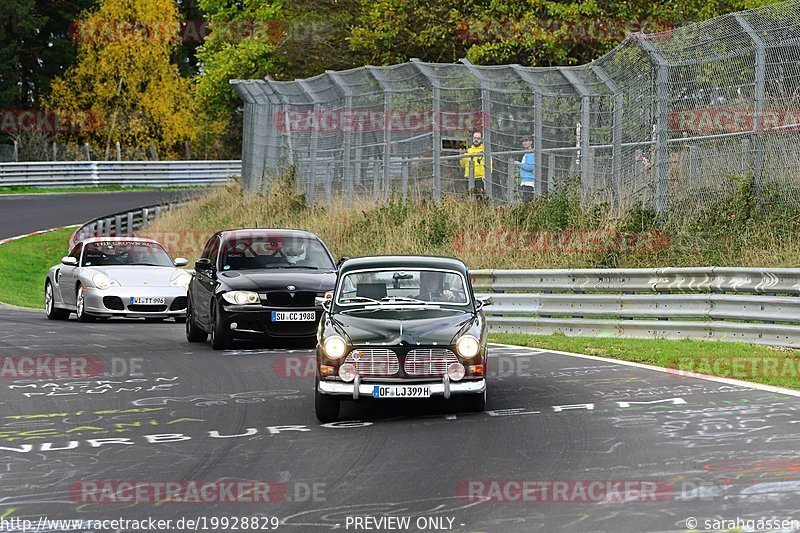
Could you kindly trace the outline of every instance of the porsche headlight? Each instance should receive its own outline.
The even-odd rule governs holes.
[[[92,282],[96,288],[103,290],[108,288],[112,286],[121,286],[117,281],[110,278],[102,273],[96,273],[92,278]]]
[[[230,291],[222,294],[223,299],[229,303],[238,305],[255,304],[260,303],[260,298],[257,293],[249,291]]]
[[[191,275],[184,270],[176,270],[173,274],[170,281],[170,285],[174,287],[179,287],[184,289],[188,289],[191,279]]]
[[[323,346],[323,348],[328,357],[332,359],[338,359],[343,358],[347,350],[347,345],[344,339],[336,334],[325,339]]]
[[[471,335],[462,335],[457,341],[456,348],[459,355],[465,358],[473,358],[480,352],[480,343],[478,339]]]

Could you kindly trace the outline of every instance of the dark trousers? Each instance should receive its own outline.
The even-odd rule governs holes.
[[[535,187],[528,185],[521,185],[520,188],[523,203],[524,202],[529,202],[533,200],[535,196]]]

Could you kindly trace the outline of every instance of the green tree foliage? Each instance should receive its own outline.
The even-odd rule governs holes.
[[[220,134],[229,126],[230,110],[236,108],[240,102],[230,87],[229,80],[233,78],[262,78],[268,74],[279,80],[309,77],[328,69],[341,69],[361,64],[359,54],[350,51],[347,39],[354,12],[358,9],[358,0],[243,0],[199,0],[200,5],[205,12],[210,32],[198,53],[203,73],[198,82],[198,94],[207,119],[206,130]]]
[[[355,52],[366,54],[371,61],[381,63],[403,62],[414,56],[429,61],[455,61],[463,57],[482,64],[518,63],[526,65],[563,65],[589,62],[611,49],[631,31],[661,31],[721,14],[775,2],[777,0],[731,0],[672,2],[656,3],[638,0],[621,0],[603,1],[501,0],[490,2],[478,0],[441,0],[432,4],[424,0],[364,0],[362,9],[352,29],[351,46]]]
[[[83,16],[78,24],[78,61],[52,83],[52,91],[46,106],[60,116],[73,116],[88,112],[93,121],[94,130],[82,133],[99,146],[107,146],[117,141],[124,145],[145,146],[152,143],[160,153],[169,155],[179,152],[182,141],[194,139],[197,134],[196,113],[191,82],[179,76],[178,67],[170,60],[177,49],[178,11],[174,0],[103,0],[98,9]]]

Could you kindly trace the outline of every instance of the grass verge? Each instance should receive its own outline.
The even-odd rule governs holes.
[[[44,308],[43,294],[45,278],[49,267],[59,262],[61,258],[68,253],[68,241],[75,228],[67,228],[55,231],[23,238],[0,245],[0,302],[19,306],[35,308]]]
[[[699,373],[795,389],[800,389],[800,351],[792,349],[726,342],[691,340],[664,340],[568,337],[564,335],[545,336],[517,334],[490,334],[490,342],[494,342],[606,357],[667,368],[688,373]]]

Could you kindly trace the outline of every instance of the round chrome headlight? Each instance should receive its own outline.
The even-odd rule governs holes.
[[[332,359],[341,359],[346,353],[347,345],[344,339],[336,334],[324,340],[323,348],[328,357]]]
[[[465,374],[465,370],[464,366],[460,363],[455,362],[448,365],[447,372],[448,377],[453,381],[458,381],[463,378]]]
[[[238,305],[255,304],[260,303],[260,299],[257,293],[249,291],[230,291],[222,294],[223,299],[232,304]]]
[[[345,363],[340,366],[339,371],[339,376],[343,381],[348,382],[352,382],[357,374],[357,370],[354,364],[350,363]]]
[[[480,343],[478,339],[471,335],[464,335],[457,340],[456,348],[459,355],[465,358],[472,358],[479,354],[480,348]]]

